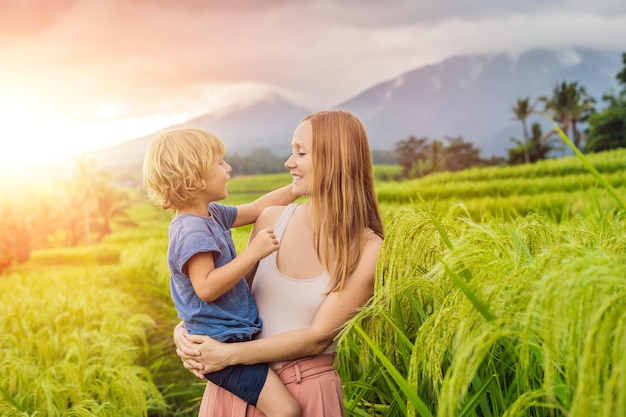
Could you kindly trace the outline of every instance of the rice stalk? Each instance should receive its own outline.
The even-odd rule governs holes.
[[[611,184],[597,170],[574,144],[558,125],[554,122],[554,127],[561,138],[573,151],[582,162],[585,167],[599,182],[609,193],[614,198],[618,205],[622,210],[626,210],[626,203]]]
[[[402,378],[434,416],[534,415],[538,416],[589,415],[590,410],[605,410],[605,415],[619,415],[624,409],[625,341],[624,330],[624,238],[626,230],[622,215],[573,217],[561,224],[537,213],[508,222],[486,217],[479,225],[468,218],[438,215],[427,224],[428,212],[400,213],[384,244],[397,249],[386,254],[378,276],[380,292],[356,320],[371,339],[371,351],[388,358],[401,376],[371,364],[371,355],[359,361],[361,389],[370,383],[370,394],[360,391],[351,406],[358,411],[355,401],[372,410],[388,405],[388,415],[419,415],[414,403],[398,386],[389,386]],[[345,334],[341,342],[349,344],[352,354],[365,355],[352,330]],[[452,278],[465,272],[470,279],[464,279],[465,293],[454,285]],[[434,247],[437,258],[428,264],[420,254]],[[482,304],[492,315],[488,321],[478,308]],[[419,224],[422,235],[410,231],[409,225]],[[453,230],[447,240],[437,230]],[[426,250],[420,250],[408,243],[417,240]],[[594,360],[591,353],[600,351],[604,359]],[[406,414],[400,414],[400,402],[406,402]],[[411,357],[407,370],[406,354]],[[477,297],[473,302],[467,293]]]
[[[44,270],[32,275],[14,275],[0,281],[0,293],[4,294],[0,306],[0,374],[8,376],[0,380],[2,396],[8,401],[0,401],[0,415],[13,415],[16,409],[25,415],[98,415],[103,408],[113,410],[109,415],[145,416],[149,410],[164,410],[166,406],[147,369],[136,364],[140,356],[148,349],[145,331],[155,324],[149,316],[136,312],[135,300],[123,292],[106,286],[107,272],[114,272],[112,267],[99,267],[95,269],[67,268],[61,273]]]

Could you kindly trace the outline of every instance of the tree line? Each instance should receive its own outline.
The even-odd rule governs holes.
[[[15,263],[20,264],[26,262],[30,257],[32,250],[55,247],[71,247],[81,245],[89,245],[100,240],[112,231],[112,223],[114,219],[130,222],[125,210],[130,206],[130,196],[114,184],[113,177],[108,171],[96,169],[95,162],[78,159],[72,177],[58,182],[48,189],[22,189],[4,193],[0,198],[0,272]]]
[[[482,166],[533,163],[543,159],[565,155],[565,144],[554,129],[544,133],[539,122],[529,123],[533,117],[546,121],[548,116],[571,138],[573,143],[583,152],[599,152],[626,146],[626,53],[622,53],[624,68],[615,76],[621,88],[619,92],[609,91],[603,95],[602,100],[606,105],[601,111],[596,108],[597,100],[589,95],[584,87],[575,81],[563,81],[556,84],[550,94],[536,98],[526,97],[518,99],[511,108],[513,119],[521,123],[521,137],[502,138],[514,144],[507,151],[507,157],[480,157],[480,149],[460,136],[446,136],[440,140],[412,135],[395,143],[392,150],[371,150],[374,164],[401,165],[403,178],[414,178],[442,171],[455,171]],[[235,175],[251,175],[284,171],[283,163],[288,155],[275,155],[269,149],[258,148],[248,155],[226,155]]]
[[[437,140],[430,141],[427,137],[417,138],[413,136],[396,143],[394,149],[397,159],[397,163],[403,167],[403,177],[408,178],[417,177],[440,171],[456,171],[474,167],[498,164],[507,164],[512,165],[535,162],[547,158],[555,152],[563,157],[566,151],[565,144],[558,135],[556,128],[544,133],[539,122],[533,122],[529,129],[528,124],[531,117],[549,118],[563,130],[578,149],[585,153],[597,152],[626,147],[626,53],[622,53],[622,60],[625,67],[615,75],[621,90],[617,92],[611,90],[603,95],[602,100],[607,105],[601,110],[597,110],[595,106],[597,101],[587,93],[585,87],[576,82],[562,81],[554,86],[551,95],[541,96],[533,100],[529,97],[518,99],[511,109],[513,118],[521,123],[522,131],[522,138],[508,138],[515,146],[506,150],[509,158],[496,158],[484,159],[479,156],[479,150],[461,137],[446,137],[444,142]]]

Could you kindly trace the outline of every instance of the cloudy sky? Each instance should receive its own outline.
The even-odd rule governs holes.
[[[626,1],[622,0],[361,0],[0,0],[0,112],[4,152],[0,156],[0,165],[35,160],[114,144],[241,100],[246,100],[269,91],[278,91],[294,101],[314,109],[332,107],[371,86],[415,68],[458,54],[506,52],[516,54],[533,47],[592,47],[626,51]]]

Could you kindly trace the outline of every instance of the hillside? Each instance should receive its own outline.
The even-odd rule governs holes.
[[[528,96],[534,99],[540,96],[551,94],[553,86],[562,81],[577,82],[586,88],[590,95],[599,99],[612,86],[616,86],[615,74],[620,70],[620,53],[591,50],[563,51],[533,50],[516,57],[503,54],[492,56],[457,56],[437,64],[415,69],[396,78],[377,85],[338,106],[353,111],[360,116],[368,129],[374,148],[384,148],[410,135],[438,138],[461,135],[465,140],[476,144],[485,155],[504,155],[507,148],[511,147],[510,136],[521,137],[521,128],[518,122],[512,120],[511,108],[517,100]]]
[[[377,84],[357,95],[332,107],[350,110],[362,119],[368,131],[372,149],[391,150],[396,142],[411,135],[433,139],[460,135],[480,148],[483,156],[504,155],[507,148],[511,147],[510,137],[522,134],[519,123],[512,120],[511,108],[517,99],[550,94],[554,85],[562,81],[576,81],[587,89],[590,95],[598,99],[612,87],[616,86],[615,75],[621,66],[621,52],[594,50],[532,50],[515,57],[503,54],[497,55],[456,56],[436,64],[418,68]],[[250,155],[260,146],[280,155],[287,149],[294,127],[301,118],[314,110],[297,105],[277,95],[272,95],[251,104],[235,107],[219,115],[207,114],[181,124],[164,128],[196,127],[208,129],[216,133],[225,141],[229,154]],[[102,167],[111,168],[140,164],[147,146],[153,134],[90,154]],[[547,125],[547,120],[536,118]]]

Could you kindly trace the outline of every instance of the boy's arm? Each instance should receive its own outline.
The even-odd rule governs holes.
[[[254,223],[251,229],[247,245],[249,246],[256,236],[259,231],[266,228],[273,228],[276,224],[281,214],[285,208],[284,206],[272,206],[262,211]],[[252,283],[259,263],[257,263],[245,273],[245,278],[250,288],[252,287]]]
[[[322,353],[332,342],[345,325],[367,302],[373,296],[376,267],[382,242],[378,236],[371,236],[365,246],[359,264],[344,286],[342,290],[330,293],[322,303],[309,327],[289,331],[275,336],[222,346],[225,350],[225,365],[240,364],[247,364],[291,360]]]
[[[223,266],[216,268],[212,252],[201,252],[192,256],[186,264],[193,288],[198,297],[207,302],[213,302],[232,288],[244,277],[245,273],[261,259],[278,249],[279,245],[271,228],[266,228],[258,232],[246,250]]]
[[[286,205],[294,202],[297,197],[292,191],[292,185],[290,184],[267,193],[250,203],[248,203],[237,206],[237,215],[232,227],[236,227],[249,224],[255,222],[260,213],[267,207],[272,206],[277,206]]]
[[[179,354],[186,362],[185,368],[199,370],[203,373],[213,372],[235,364],[247,364],[290,360],[319,354],[325,350],[345,325],[367,302],[373,295],[376,267],[383,240],[377,236],[369,236],[357,268],[345,284],[342,290],[330,293],[322,303],[309,327],[297,329],[269,337],[236,343],[221,343],[202,335],[190,335],[176,339]]]

